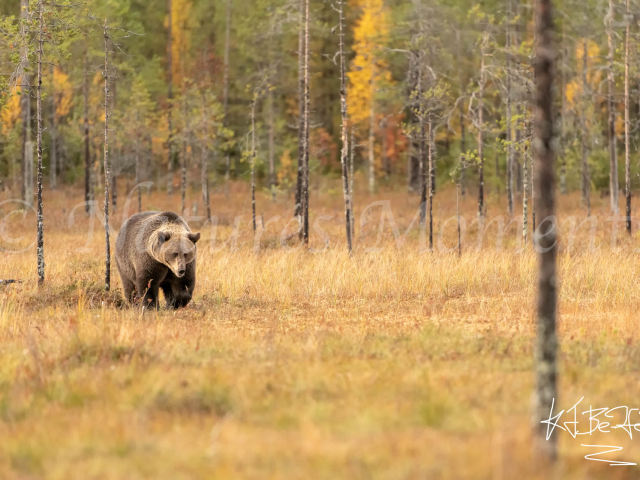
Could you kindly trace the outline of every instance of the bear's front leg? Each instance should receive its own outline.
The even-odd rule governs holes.
[[[138,298],[142,298],[142,306],[153,309],[157,309],[158,305],[159,289],[159,285],[157,281],[152,278],[144,275],[143,277],[139,278],[137,282],[136,289],[138,294]]]
[[[195,287],[195,262],[191,262],[190,264],[187,264],[185,275],[180,278],[173,276],[167,277],[161,287],[163,289],[167,303],[167,308],[172,308],[176,309],[185,307],[189,304],[192,298]]]

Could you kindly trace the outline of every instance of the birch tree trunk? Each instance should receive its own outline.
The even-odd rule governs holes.
[[[23,145],[22,152],[22,196],[27,205],[33,206],[33,143],[31,139],[31,87],[29,77],[27,70],[29,68],[28,51],[28,46],[29,42],[27,24],[29,17],[29,0],[21,0],[21,39],[20,56],[21,60],[20,65],[21,87],[21,111],[23,127],[22,134]]]
[[[619,211],[618,201],[619,197],[618,172],[615,124],[616,118],[615,107],[616,109],[615,94],[615,85],[613,67],[613,63],[615,50],[613,35],[613,27],[614,13],[613,0],[609,0],[609,10],[607,18],[608,55],[607,59],[608,63],[607,79],[608,89],[608,99],[607,103],[608,113],[608,135],[609,147],[610,169],[610,192],[611,212],[617,215]]]
[[[341,138],[342,142],[341,159],[343,190],[345,205],[345,223],[348,253],[352,255],[352,234],[351,223],[352,213],[350,201],[349,180],[349,176],[347,166],[349,149],[348,134],[347,90],[346,83],[344,43],[344,0],[338,0],[339,18],[339,45],[340,67],[340,89],[341,111]]]
[[[57,187],[57,171],[58,167],[57,162],[56,127],[56,118],[55,83],[55,68],[52,64],[50,68],[51,78],[51,101],[50,134],[50,139],[51,143],[50,148],[50,167],[49,171],[50,177],[50,186],[54,191]]]
[[[625,48],[625,74],[624,83],[625,87],[624,98],[625,120],[625,185],[626,207],[626,228],[629,235],[631,235],[631,182],[630,159],[630,87],[629,79],[630,59],[630,30],[631,26],[630,17],[630,0],[627,0],[626,7],[626,25]]]
[[[464,99],[459,103],[459,116],[461,136],[460,145],[460,151],[463,158],[466,154],[466,133],[464,109]],[[466,197],[466,163],[462,162],[460,169],[460,176],[459,183],[462,197]],[[463,70],[461,66],[459,66],[459,82],[461,95],[463,99],[466,95],[466,88],[463,75]],[[462,57],[462,42],[460,36],[460,32],[462,28],[461,24],[456,34],[458,45],[458,64],[461,65]]]
[[[43,181],[42,134],[42,74],[44,31],[44,9],[43,0],[38,0],[37,4],[38,22],[37,43],[38,41],[37,62],[37,87],[36,91],[37,113],[37,215],[37,260],[38,286],[43,285],[45,278],[44,245],[43,216],[43,210],[42,185]]]
[[[223,75],[223,128],[227,128],[228,124],[228,110],[229,88],[229,63],[230,43],[231,21],[231,0],[227,0],[226,11],[225,48],[224,46]],[[228,198],[229,193],[230,171],[230,154],[228,150],[226,153],[225,180],[225,194]]]
[[[557,294],[556,264],[557,248],[557,236],[555,214],[555,201],[553,103],[554,64],[555,58],[553,35],[552,4],[551,0],[537,0],[535,9],[537,37],[535,72],[536,90],[533,149],[537,175],[536,187],[541,217],[540,234],[538,238],[539,252],[536,359],[535,424],[538,451],[547,461],[555,461],[556,455],[557,432],[546,440],[547,426],[541,422],[548,419],[557,395],[557,354],[558,342],[556,334]]]
[[[104,196],[105,243],[105,290],[110,291],[110,268],[111,264],[110,257],[110,237],[109,214],[109,202],[110,180],[111,176],[109,158],[109,140],[108,135],[109,109],[108,111],[109,99],[108,44],[109,39],[107,22],[105,19],[103,28],[104,36],[104,114],[105,119],[104,134],[104,171],[105,175],[104,182],[105,189]]]

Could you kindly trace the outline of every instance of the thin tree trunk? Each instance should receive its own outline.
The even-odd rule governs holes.
[[[189,113],[189,108],[187,96],[187,89],[185,86],[183,96],[183,112],[185,120],[185,127],[183,143],[183,149],[181,171],[181,211],[184,216],[186,209],[186,200],[187,178],[187,169],[189,145],[190,128]]]
[[[299,7],[298,70],[298,84],[299,106],[298,143],[298,165],[296,189],[295,200],[295,208],[294,215],[300,218],[300,223],[302,226],[301,214],[302,216],[302,191],[304,164],[304,148],[305,128],[304,124],[305,108],[305,78],[304,73],[305,51],[304,21],[305,15],[304,10],[305,0],[300,0]],[[301,226],[301,235],[305,229]]]
[[[486,80],[485,77],[485,64],[486,46],[488,42],[488,34],[485,32],[483,36],[481,51],[481,62],[479,86],[478,99],[478,135],[477,148],[478,152],[479,184],[478,209],[478,216],[483,218],[484,212],[484,133],[483,117],[484,109],[484,88]]]
[[[535,164],[533,160],[533,156],[530,156],[529,159],[530,163],[531,183],[531,199],[532,221],[532,241],[535,241],[535,233],[537,225],[536,220],[536,191],[535,187],[536,181],[536,171]]]
[[[392,171],[392,167],[390,159],[388,153],[388,146],[387,131],[388,119],[385,117],[381,123],[381,130],[382,152],[382,163],[384,167],[385,176],[388,181],[391,176]]]
[[[206,207],[207,219],[211,219],[211,210],[209,194],[209,184],[208,161],[208,149],[207,145],[208,135],[207,130],[208,132],[208,120],[206,98],[205,91],[203,88],[202,93],[202,113],[203,135],[203,140],[201,149],[202,151],[201,170],[202,174],[201,182],[202,186],[202,200]]]
[[[83,92],[84,102],[84,146],[85,168],[85,211],[88,215],[91,213],[93,196],[91,172],[92,167],[91,162],[91,153],[89,129],[89,87],[88,64],[88,42],[87,33],[85,30],[84,37],[83,51],[84,63]]]
[[[513,172],[513,159],[512,124],[512,97],[511,78],[512,74],[511,69],[511,57],[512,37],[511,32],[512,4],[512,0],[508,0],[507,17],[507,21],[506,44],[507,48],[506,57],[507,67],[506,71],[507,81],[506,118],[507,162],[507,185],[508,207],[509,216],[512,217],[514,212]]]
[[[566,123],[567,111],[566,86],[567,86],[566,75],[566,70],[567,54],[564,43],[565,38],[564,31],[564,20],[562,24],[561,43],[561,48],[562,62],[558,69],[561,71],[561,100],[560,139],[560,156],[559,160],[560,166],[560,193],[564,195],[567,193],[566,179],[566,155],[567,133]]]
[[[226,19],[225,42],[224,53],[223,76],[223,128],[228,127],[228,111],[229,89],[229,63],[230,43],[231,21],[231,0],[227,0],[226,11]],[[230,153],[228,150],[226,153],[225,178],[225,194],[228,198],[229,193],[230,171]]]
[[[341,137],[342,143],[341,156],[341,160],[343,187],[343,192],[345,204],[345,222],[348,253],[352,256],[352,237],[351,220],[352,214],[350,201],[349,178],[347,167],[349,149],[348,134],[348,120],[347,99],[344,44],[344,0],[338,0],[339,18],[339,44],[340,66],[340,89],[341,111]]]
[[[429,118],[428,125],[428,137],[429,147],[428,151],[429,159],[429,176],[430,180],[429,185],[429,249],[433,251],[433,200],[435,192],[435,161],[434,152],[435,148],[434,137],[434,130],[432,120]]]
[[[135,181],[137,190],[138,204],[138,213],[140,213],[142,209],[142,193],[141,189],[139,185],[141,181],[141,173],[140,150],[140,124],[139,111],[136,114],[136,120],[137,126],[135,148]]]
[[[113,162],[116,166],[116,169],[112,168],[111,177],[111,194],[112,210],[114,213],[117,209],[117,179],[118,175],[117,170],[117,160]],[[122,148],[117,146],[117,142],[116,140],[115,156],[114,160],[121,156],[122,152]]]
[[[44,33],[44,9],[43,0],[39,0],[37,4],[38,12],[38,41],[37,64],[37,88],[36,92],[37,110],[37,201],[37,260],[38,286],[43,285],[45,278],[44,246],[43,215],[43,200],[42,196],[43,186],[43,180],[42,117],[42,104],[41,100],[42,92],[42,73]]]
[[[269,168],[269,188],[271,192],[272,201],[275,201],[276,195],[275,189],[276,183],[275,160],[275,121],[274,117],[275,111],[274,89],[272,85],[275,84],[273,76],[275,72],[273,62],[273,29],[273,25],[270,29],[269,38],[269,48],[268,52],[269,58],[269,71],[271,88],[268,88],[268,119],[269,127],[268,146]]]
[[[523,165],[523,232],[522,232],[524,244],[526,244],[528,240],[528,208],[529,186],[529,171],[527,159],[525,154]]]
[[[533,143],[537,177],[537,197],[540,201],[539,207],[542,220],[538,242],[540,247],[539,260],[537,318],[536,364],[535,421],[537,448],[542,457],[553,462],[556,458],[557,433],[546,439],[547,426],[542,422],[548,419],[558,394],[557,389],[557,358],[558,340],[556,334],[557,290],[556,265],[557,247],[557,235],[555,219],[555,202],[553,104],[553,95],[554,57],[552,6],[551,0],[537,0],[536,5],[537,54],[535,67],[536,89],[536,99],[534,137]]]
[[[55,68],[52,64],[50,68],[51,78],[51,114],[50,139],[51,143],[50,148],[50,186],[54,191],[57,187],[57,171],[58,167],[57,162],[56,127],[56,118],[55,120],[56,113],[55,90]]]
[[[352,124],[350,134],[350,143],[349,176],[349,190],[350,196],[349,201],[351,208],[351,234],[352,242],[355,243],[355,223],[354,200],[354,170],[355,148],[355,138],[354,127]]]
[[[373,79],[371,88],[372,94],[370,109],[370,119],[368,145],[368,183],[369,193],[373,194],[375,190],[375,156],[374,152],[375,142],[375,100],[374,102],[375,84]]]
[[[167,0],[168,21],[167,42],[167,86],[168,90],[167,94],[168,108],[167,116],[168,134],[167,140],[168,154],[168,160],[167,171],[168,175],[167,194],[172,195],[173,191],[174,146],[172,117],[173,103],[173,88],[172,65],[173,61],[172,50],[173,39],[172,24],[173,13],[172,8],[172,0]]]
[[[111,174],[110,170],[109,157],[108,129],[109,113],[108,109],[109,101],[108,47],[108,29],[106,19],[103,26],[104,35],[104,115],[105,119],[104,136],[104,171],[105,175],[104,209],[105,231],[105,290],[110,291],[110,268],[111,264],[110,257],[110,237],[109,214],[109,202],[110,178]]]
[[[310,19],[309,0],[305,0],[305,46],[304,81],[304,101],[305,105],[304,112],[304,165],[302,189],[303,209],[303,241],[307,246],[309,242],[309,150],[309,123],[310,117],[309,113],[310,109],[309,82],[310,84],[309,73],[309,43],[310,37],[309,33]]]
[[[268,113],[269,129],[269,136],[268,143],[269,153],[268,151],[269,159],[269,185],[271,193],[272,201],[275,201],[276,171],[275,173],[275,130],[274,107],[274,97],[272,89],[270,87],[268,94],[268,99],[269,109]]]
[[[582,81],[582,111],[580,116],[581,120],[581,128],[582,132],[581,139],[582,167],[582,202],[587,211],[587,217],[591,216],[590,193],[590,177],[588,161],[588,136],[586,120],[586,108],[589,100],[586,95],[587,87],[587,77],[588,55],[587,38],[583,38],[583,58]]]
[[[29,17],[29,0],[21,0],[21,21],[20,25],[21,31],[20,64],[21,96],[20,100],[23,126],[22,135],[22,184],[21,188],[23,200],[30,206],[33,205],[33,144],[31,138],[31,89],[29,77],[27,70],[29,68],[28,51],[28,42],[27,24]]]
[[[420,197],[420,225],[422,229],[426,224],[426,213],[428,193],[428,170],[425,161],[427,156],[426,152],[425,137],[426,139],[425,111],[423,89],[423,54],[421,49],[418,55],[418,67],[417,90],[418,108],[419,130],[418,134],[419,156]]]
[[[613,0],[609,0],[609,9],[607,21],[608,55],[607,59],[608,63],[607,81],[608,87],[608,99],[607,103],[608,113],[608,135],[609,147],[610,169],[610,192],[611,212],[617,215],[619,211],[618,202],[619,195],[618,174],[615,123],[616,115],[615,110],[616,106],[615,97],[615,85],[613,67],[614,50],[613,27],[614,13]]]
[[[630,159],[630,91],[629,76],[630,60],[629,56],[630,34],[630,0],[627,0],[626,9],[626,26],[625,49],[625,77],[624,81],[625,85],[624,101],[625,115],[625,185],[626,207],[626,228],[628,233],[631,234],[631,182]]]
[[[252,223],[254,233],[257,229],[256,220],[256,210],[255,187],[255,173],[256,151],[256,135],[255,116],[255,112],[257,100],[257,94],[253,102],[251,113],[252,137],[251,164],[251,187],[252,209]]]
[[[457,227],[458,248],[458,252],[459,258],[461,255],[461,237],[460,214],[460,189],[461,187],[460,182],[460,178],[456,183],[456,205]]]
[[[462,42],[460,36],[462,26],[461,24],[456,34],[458,45],[458,54],[459,76],[460,91],[463,98],[466,96],[466,88],[463,75],[463,69],[461,66],[462,56]],[[465,159],[466,153],[466,133],[464,109],[464,99],[459,104],[460,130],[461,130],[460,149],[461,154]],[[464,162],[461,166],[459,183],[462,197],[466,197],[466,165]]]

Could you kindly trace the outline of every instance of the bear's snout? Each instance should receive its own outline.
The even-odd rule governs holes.
[[[180,268],[178,271],[178,276],[181,277],[185,274],[186,270],[185,268]]]

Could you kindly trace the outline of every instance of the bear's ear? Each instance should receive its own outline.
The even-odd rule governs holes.
[[[200,239],[201,235],[199,232],[197,233],[192,233],[188,234],[188,237],[194,244]]]
[[[162,245],[171,238],[171,233],[169,232],[164,232],[160,231],[157,236],[158,240],[158,244],[161,246]]]

